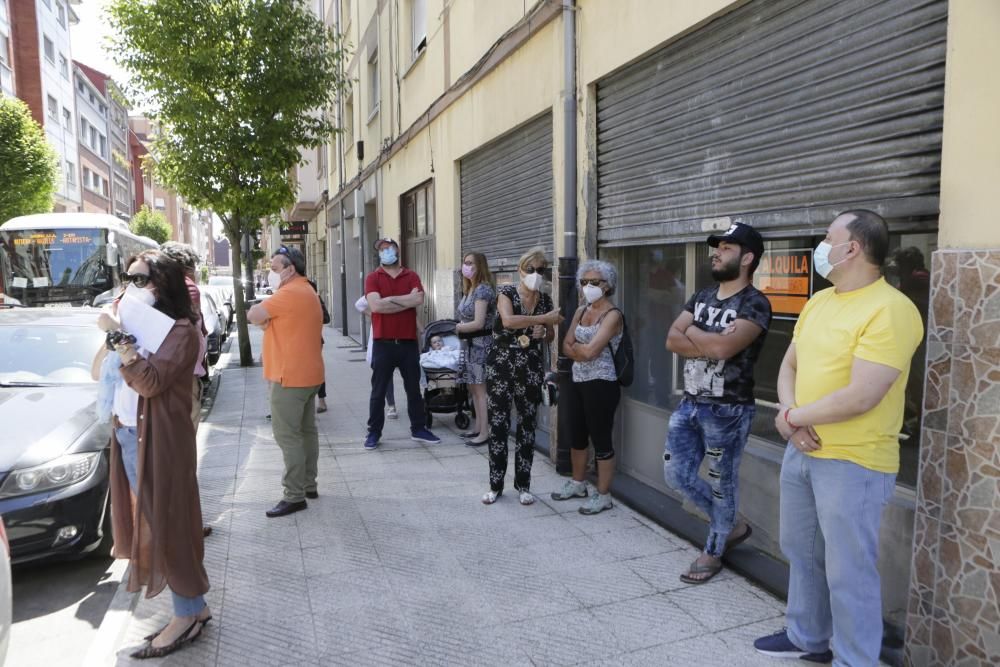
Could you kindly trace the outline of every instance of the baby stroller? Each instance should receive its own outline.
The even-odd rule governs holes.
[[[456,413],[455,424],[460,429],[467,429],[471,422],[467,386],[459,381],[459,371],[454,368],[431,368],[421,364],[426,381],[423,396],[425,407],[427,428],[432,424],[432,414]],[[439,320],[429,323],[424,329],[421,342],[421,353],[426,353],[431,349],[430,342],[434,336],[440,336],[443,340],[445,347],[456,350],[460,349],[459,340],[455,329],[457,322],[453,320]]]

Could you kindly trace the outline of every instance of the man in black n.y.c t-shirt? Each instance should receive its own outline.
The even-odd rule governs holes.
[[[712,255],[712,276],[719,284],[696,292],[669,329],[666,348],[684,357],[684,398],[671,418],[664,456],[665,483],[682,492],[711,519],[703,553],[680,578],[687,583],[705,583],[721,570],[723,552],[750,537],[750,525],[737,520],[736,505],[739,461],[747,441],[754,414],[753,371],[771,321],[771,308],[768,299],[750,283],[763,251],[763,239],[751,226],[736,222],[722,235],[708,237],[708,244],[715,249]],[[709,459],[708,483],[699,476],[698,469],[706,455]]]

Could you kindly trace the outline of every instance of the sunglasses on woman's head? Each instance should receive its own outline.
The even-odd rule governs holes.
[[[594,286],[600,286],[605,281],[602,279],[581,279],[579,282],[580,287],[584,287],[589,285]]]
[[[150,278],[149,274],[139,273],[131,274],[133,273],[126,273],[124,277],[126,281],[135,284],[137,287],[142,288],[146,287],[150,283]]]

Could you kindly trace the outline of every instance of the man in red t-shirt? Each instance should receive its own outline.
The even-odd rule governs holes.
[[[419,383],[420,375],[416,309],[424,303],[424,290],[418,275],[401,265],[398,243],[389,237],[375,241],[375,249],[379,254],[380,266],[366,277],[364,290],[372,315],[373,336],[372,351],[372,385],[369,410],[368,431],[364,446],[368,451],[377,448],[385,421],[384,406],[386,392],[396,367],[400,370],[406,393],[412,440],[432,444],[440,443],[440,439],[428,430]]]

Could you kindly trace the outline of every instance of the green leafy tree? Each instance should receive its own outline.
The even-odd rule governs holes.
[[[172,235],[172,228],[165,216],[160,212],[151,210],[146,204],[134,215],[129,224],[131,230],[138,235],[149,237],[161,245],[170,239]]]
[[[301,150],[324,145],[336,129],[323,112],[349,83],[342,68],[344,53],[339,37],[325,27],[302,0],[112,0],[108,10],[114,40],[111,48],[118,62],[133,74],[131,96],[149,108],[161,131],[153,142],[156,176],[196,207],[214,210],[219,216],[231,245],[241,365],[252,364],[243,291],[239,278],[242,238],[259,225],[259,220],[295,203],[295,184],[287,177],[290,169],[303,161]],[[253,284],[252,266],[247,256],[246,269],[247,283]]]
[[[56,154],[47,141],[43,130],[34,120],[27,105],[21,100],[0,96],[0,224],[16,216],[51,211],[59,173]]]

